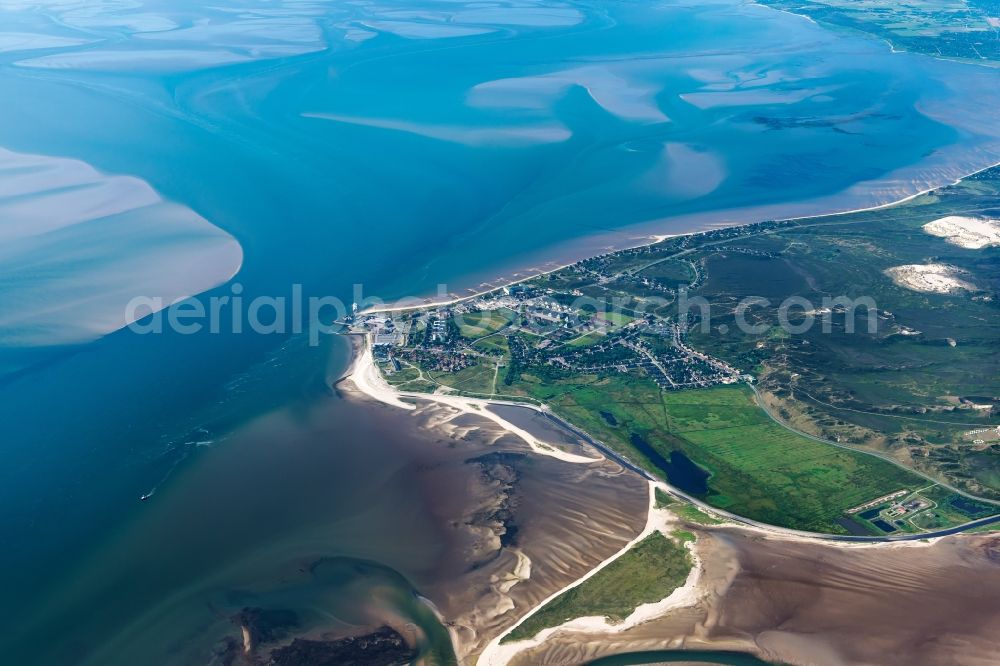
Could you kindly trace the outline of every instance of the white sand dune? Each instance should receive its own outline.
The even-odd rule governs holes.
[[[985,218],[977,218],[962,216],[948,216],[928,223],[923,226],[924,231],[932,235],[944,238],[948,242],[969,249],[980,249],[1000,245],[1000,220]]]
[[[976,286],[966,279],[969,275],[966,271],[950,265],[936,263],[934,264],[915,264],[898,266],[887,269],[885,273],[899,286],[916,291],[926,293],[950,294],[976,290]]]
[[[218,285],[233,277],[242,263],[242,250],[236,239],[184,206],[164,200],[147,182],[133,177],[106,175],[80,160],[25,154],[0,149],[0,292],[4,306],[0,313],[0,346],[31,347],[84,343],[130,324],[125,307],[133,297],[159,298],[165,306]]]

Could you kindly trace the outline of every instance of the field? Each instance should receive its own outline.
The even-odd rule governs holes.
[[[685,581],[692,566],[690,557],[683,543],[689,539],[683,534],[677,539],[669,538],[658,532],[654,532],[588,580],[553,600],[511,632],[504,640],[511,641],[531,638],[543,629],[556,626],[578,617],[604,616],[612,621],[622,621],[641,604],[655,602],[665,598]]]
[[[508,326],[516,316],[515,312],[505,308],[491,311],[464,313],[461,317],[459,323],[460,334],[464,337],[473,339],[490,335]]]
[[[466,393],[479,394],[494,394],[494,368],[485,364],[477,364],[454,373],[434,372],[428,374],[433,381]]]
[[[632,446],[631,435],[638,432],[659,453],[665,457],[678,450],[709,475],[703,500],[714,506],[757,520],[797,529],[838,533],[846,531],[837,522],[845,510],[891,491],[928,485],[926,481],[893,465],[870,456],[820,443],[791,431],[772,421],[753,399],[752,390],[743,386],[661,392],[652,382],[634,377],[615,376],[572,383],[548,383],[529,387],[530,394],[550,405],[555,411],[661,477],[666,474]],[[616,425],[611,425],[602,413],[612,415]]]

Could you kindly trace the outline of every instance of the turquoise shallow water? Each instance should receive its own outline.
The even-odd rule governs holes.
[[[133,176],[235,238],[241,244],[243,295],[287,295],[297,282],[307,294],[332,294],[349,300],[353,283],[386,298],[431,291],[442,281],[457,289],[550,260],[708,224],[881,203],[997,160],[996,72],[890,52],[882,42],[828,31],[800,18],[737,2],[482,4],[449,2],[342,4],[146,2],[131,8],[81,3],[29,3],[0,8],[0,97],[0,147],[21,153],[77,159],[104,173]],[[2,552],[0,617],[21,616],[71,564],[84,561],[90,569],[73,575],[99,577],[105,547],[138,521],[149,540],[160,534],[156,510],[136,498],[156,487],[155,501],[182,502],[184,472],[215,464],[220,488],[232,481],[216,458],[240,453],[221,441],[234,426],[276,409],[307,409],[323,392],[328,368],[343,365],[343,345],[308,348],[300,340],[226,332],[219,334],[138,336],[124,329],[80,347],[11,346],[0,350],[0,368],[19,368],[0,382],[5,464],[0,472],[0,526],[8,541]],[[86,254],[59,266],[64,283],[85,273],[88,284],[129,295],[129,277]],[[24,272],[0,263],[0,298],[7,305],[24,302]],[[163,237],[104,235],[101,240],[127,253]],[[87,586],[66,607],[101,604],[120,592]],[[185,534],[184,552],[210,547],[208,525]],[[192,580],[211,575],[219,561],[191,558],[186,571]],[[65,313],[88,294],[66,292],[45,305]],[[256,547],[249,527],[226,556],[236,559]],[[35,632],[65,616],[65,609],[42,609]],[[266,489],[275,505],[289,501],[288,489],[277,483]],[[91,628],[96,641],[117,631],[110,621]],[[364,555],[375,562],[393,559],[388,546]],[[40,205],[33,193],[17,191],[19,205]],[[346,430],[341,447],[364,443]],[[333,509],[305,502],[319,518]],[[232,293],[226,284],[199,297]]]

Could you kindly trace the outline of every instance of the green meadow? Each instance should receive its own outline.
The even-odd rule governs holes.
[[[640,605],[662,600],[684,583],[693,564],[684,543],[690,540],[688,533],[670,539],[659,532],[654,532],[585,582],[554,599],[516,628],[504,638],[504,642],[531,638],[543,629],[556,626],[572,619],[581,617],[602,616],[612,621],[622,621]]]

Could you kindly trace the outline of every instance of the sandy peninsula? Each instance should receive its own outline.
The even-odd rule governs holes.
[[[363,341],[355,351],[356,357],[354,363],[345,378],[351,381],[358,390],[373,399],[403,409],[412,410],[416,408],[413,400],[430,401],[450,407],[455,411],[448,421],[462,414],[468,414],[490,420],[507,432],[521,439],[536,453],[572,463],[593,463],[602,461],[603,457],[595,457],[564,451],[554,442],[546,442],[488,408],[492,404],[503,403],[503,401],[480,399],[445,393],[417,393],[401,391],[389,385],[382,376],[374,360],[370,345]],[[533,406],[517,404],[532,410]]]

